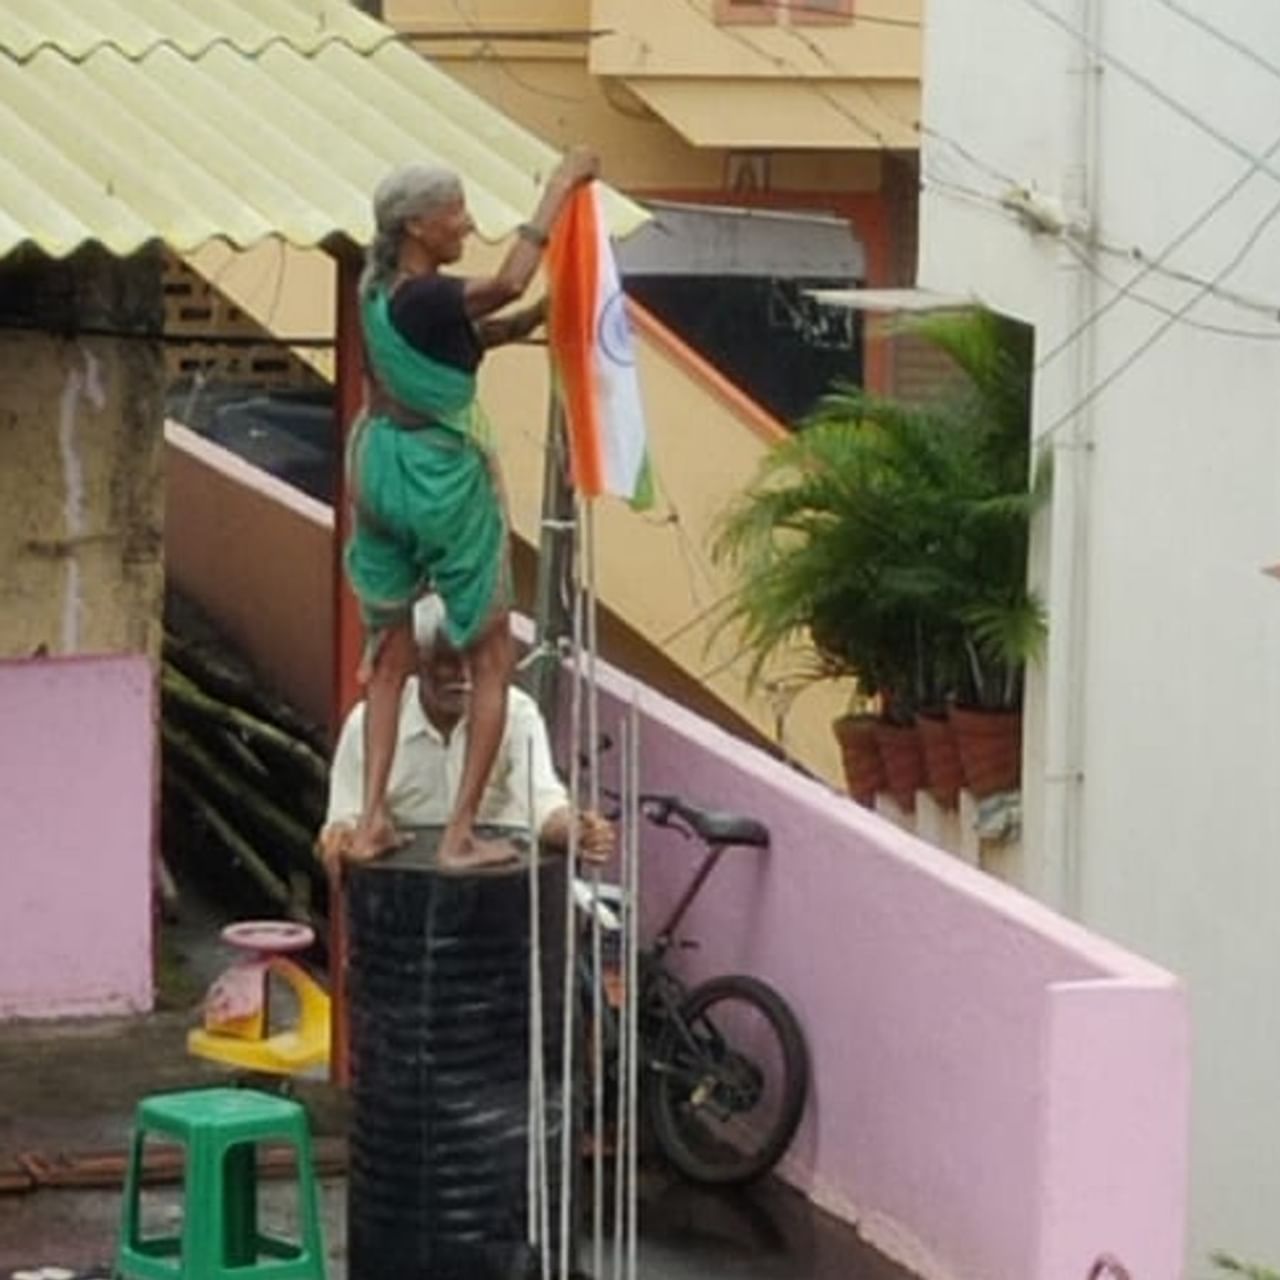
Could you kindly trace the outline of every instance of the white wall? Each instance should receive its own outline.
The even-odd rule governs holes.
[[[1041,440],[1053,425],[1057,489],[1035,569],[1050,602],[1049,662],[1033,681],[1028,711],[1028,816],[1022,879],[1045,897],[1183,974],[1189,980],[1196,1041],[1192,1275],[1205,1274],[1205,1251],[1221,1247],[1280,1266],[1280,1011],[1280,936],[1275,926],[1280,886],[1280,585],[1260,572],[1280,558],[1280,322],[1211,295],[1186,313],[1191,321],[1266,334],[1268,341],[1208,332],[1178,321],[1110,385],[1095,392],[1167,318],[1128,296],[1073,341],[1037,378],[1035,418]],[[922,285],[975,296],[1036,323],[1041,359],[1138,270],[1119,254],[1084,251],[1087,269],[1057,236],[1035,236],[993,202],[1014,178],[1060,201],[1068,217],[1087,215],[1104,244],[1156,256],[1251,166],[1119,69],[1123,62],[1235,145],[1259,157],[1280,140],[1280,80],[1155,0],[1036,0],[1079,30],[1094,24],[1101,59],[1023,0],[932,0],[926,39]],[[1223,271],[1260,225],[1257,242],[1221,284],[1280,309],[1280,145],[1270,175],[1258,170],[1166,263],[1201,279]],[[1269,0],[1178,1],[1280,67],[1280,6]],[[1177,310],[1196,292],[1192,286],[1155,274],[1134,289],[1158,307]],[[1088,397],[1084,411],[1063,423],[1065,412]]]

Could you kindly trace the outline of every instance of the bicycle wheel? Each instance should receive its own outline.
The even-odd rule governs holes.
[[[678,1014],[664,1023],[646,1060],[646,1098],[656,1142],[669,1161],[690,1180],[709,1185],[742,1184],[770,1171],[789,1146],[800,1120],[808,1093],[809,1055],[801,1027],[782,997],[764,982],[743,974],[712,979],[690,991]]]

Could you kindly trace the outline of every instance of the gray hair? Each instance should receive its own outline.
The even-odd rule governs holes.
[[[373,197],[375,232],[366,254],[366,264],[359,283],[362,298],[377,287],[387,285],[395,274],[406,223],[413,218],[432,214],[463,198],[463,185],[457,174],[445,168],[420,164],[408,164],[393,170],[378,184]]]
[[[432,651],[441,639],[447,639],[446,626],[447,616],[445,606],[441,597],[436,594],[429,594],[416,601],[413,612],[413,632],[415,644],[418,650],[424,653]]]

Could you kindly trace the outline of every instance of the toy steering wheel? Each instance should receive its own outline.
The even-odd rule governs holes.
[[[224,927],[221,932],[222,939],[233,946],[254,952],[281,953],[300,951],[309,948],[315,941],[315,931],[307,925],[295,922],[278,920],[253,920],[234,923]]]

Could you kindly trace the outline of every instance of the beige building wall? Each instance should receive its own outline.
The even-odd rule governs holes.
[[[165,550],[169,581],[211,616],[270,684],[317,725],[329,723],[333,684],[333,521],[330,509],[179,425],[170,422],[165,429],[165,473],[171,518],[166,527]]]
[[[529,0],[479,0],[462,7],[451,0],[386,0],[384,15],[421,52],[475,92],[558,148],[587,140],[601,154],[609,181],[630,192],[734,190],[741,181],[730,152],[772,150],[768,183],[771,190],[866,192],[878,190],[883,147],[914,149],[918,143],[920,63],[920,0],[859,0],[860,15],[888,17],[896,26],[865,22],[811,26],[792,18],[767,26],[722,25],[714,20],[714,0]]]
[[[881,139],[859,134],[852,122],[880,110],[896,117],[897,145],[913,148],[919,89],[919,0],[859,0],[859,14],[890,17],[898,24],[720,27],[712,19],[712,0],[384,0],[384,16],[418,49],[472,90],[557,148],[587,141],[601,153],[606,179],[633,194],[830,210],[853,220],[867,247],[872,280],[896,284],[890,166]],[[687,700],[699,689],[704,711],[774,742],[778,735],[800,763],[835,782],[841,773],[829,722],[844,708],[847,690],[814,688],[785,711],[768,691],[747,692],[730,637],[713,640],[709,617],[730,586],[707,553],[718,514],[754,473],[774,430],[761,413],[682,345],[651,325],[640,333],[641,369],[660,489],[658,509],[642,517],[609,502],[599,516],[601,589],[612,644],[627,646],[627,665],[639,670],[647,653],[668,675],[657,683]],[[531,346],[501,353],[487,363],[482,395],[498,434],[526,569],[537,541],[547,387],[545,351]],[[211,246],[192,261],[251,314],[263,320],[270,302],[275,332],[322,337],[333,334],[335,283],[329,258],[266,247],[242,256]],[[692,133],[744,115],[730,93],[736,84],[753,101],[784,90],[786,111],[803,126],[808,106],[824,111],[833,146],[780,146],[767,154],[765,189],[755,189],[750,148],[698,144]],[[887,388],[892,370],[879,345],[867,354],[869,375]],[[478,272],[492,265],[499,250],[477,246],[463,269]],[[329,353],[307,351],[303,358],[331,376]]]
[[[0,634],[0,658],[26,657],[41,650],[55,655],[141,652],[157,659],[161,642],[163,493],[161,443],[163,363],[158,343],[102,337],[67,340],[38,333],[0,332]],[[42,277],[28,276],[27,285],[70,308],[83,325],[157,324],[160,267],[148,254],[121,263],[91,249],[70,262],[33,267]],[[13,275],[5,275],[0,288],[15,288]]]
[[[736,728],[748,726],[764,740],[777,742],[779,707],[767,690],[748,693],[743,683],[746,659],[737,659],[729,636],[712,643],[712,612],[730,588],[725,573],[711,563],[707,552],[717,515],[752,474],[779,427],[659,325],[642,323],[638,333],[641,376],[659,490],[657,509],[640,515],[613,501],[601,502],[598,525],[601,600],[617,624],[615,633],[635,670],[640,638],[655,652],[654,683],[678,697],[696,684],[708,695],[698,708]],[[548,385],[546,349],[533,345],[505,349],[485,362],[481,398],[493,424],[511,496],[515,531],[530,556],[538,541]],[[804,694],[784,718],[783,747],[804,766],[838,784],[842,773],[829,722],[843,710],[849,691],[823,685]],[[290,256],[282,288],[294,316],[310,318],[303,332],[333,333],[335,285],[332,259],[321,253]],[[495,250],[478,246],[461,268],[471,273],[492,268]],[[241,272],[223,272],[222,287],[228,290],[258,277],[250,264]],[[248,291],[236,301],[250,314],[260,305]],[[174,537],[187,517],[185,505],[175,506]],[[663,665],[670,664],[670,678],[657,678]]]

